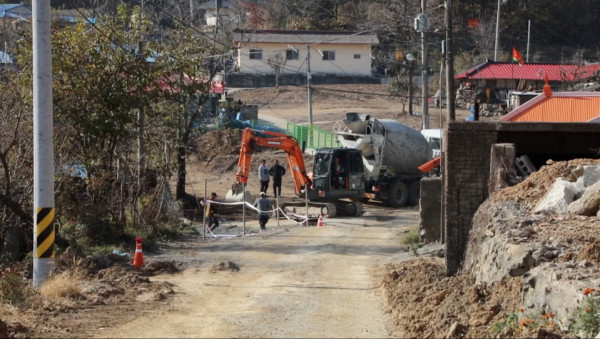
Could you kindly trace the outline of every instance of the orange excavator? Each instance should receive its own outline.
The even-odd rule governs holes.
[[[286,152],[289,171],[294,181],[296,196],[303,198],[308,197],[309,206],[320,208],[322,213],[330,217],[337,215],[362,215],[363,209],[360,200],[364,194],[363,171],[360,150],[345,148],[324,148],[316,151],[314,157],[314,170],[311,175],[307,174],[302,150],[294,138],[285,134],[264,130],[255,130],[247,127],[243,133],[235,181],[227,195],[232,200],[243,200],[243,184],[247,183],[249,177],[251,160],[255,147],[265,147],[281,149]],[[295,199],[298,201],[285,201],[281,204],[282,208],[293,206],[303,206],[307,201]]]
[[[248,177],[250,170],[251,159],[255,146],[261,146],[281,149],[286,152],[288,165],[294,180],[296,195],[302,196],[303,187],[310,186],[312,182],[306,172],[302,151],[295,140],[291,136],[271,131],[257,131],[246,127],[243,133],[239,159],[238,160],[238,168],[234,185],[237,189],[231,188],[235,193],[239,193],[242,183],[247,183]],[[270,137],[260,137],[256,135],[260,133]]]

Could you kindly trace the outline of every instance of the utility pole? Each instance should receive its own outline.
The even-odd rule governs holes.
[[[145,125],[145,115],[144,113],[143,102],[138,109],[137,115],[138,125],[138,164],[137,183],[139,188],[141,188],[143,184],[143,174],[145,170],[145,141],[144,137]],[[140,39],[138,43],[138,53],[137,57],[144,61],[146,60],[143,55],[144,35],[143,31],[144,29],[143,21],[144,15],[144,1],[142,0],[141,3],[140,21],[139,25],[140,33]]]
[[[499,43],[499,31],[500,11],[500,1],[502,0],[498,0],[497,3],[497,19],[496,24],[495,41],[494,60],[495,61],[497,61],[497,55]]]
[[[189,0],[190,14],[190,21],[193,27],[195,24],[195,18],[194,11],[193,0]]]
[[[426,30],[429,28],[428,25],[421,31],[421,39],[422,47],[421,45],[422,59],[422,96],[423,118],[423,129],[428,129],[429,127],[428,99],[429,95],[428,84],[428,64],[427,41],[427,35]],[[426,19],[426,0],[421,0],[422,14]]]
[[[312,104],[311,81],[310,56],[310,45],[307,44],[307,86],[308,108],[308,125],[309,129],[308,142],[308,147],[312,147],[312,127],[313,123]]]
[[[446,0],[445,8],[446,12],[446,18],[445,22],[446,28],[446,75],[447,95],[448,119],[450,121],[455,121],[455,99],[454,80],[453,57],[453,30],[452,26],[453,18],[452,20],[451,0]]]
[[[308,119],[309,127],[312,127],[313,122],[312,105],[311,81],[310,54],[310,47],[311,46],[307,45],[307,82],[308,110]]]
[[[406,65],[408,69],[408,111],[409,115],[413,115],[413,89],[412,82],[414,63],[415,57],[411,54],[410,53],[406,55],[407,62]]]
[[[528,27],[527,42],[526,59],[527,64],[529,61],[529,52],[530,40],[531,24],[531,20],[528,20]]]
[[[54,265],[55,252],[54,248],[55,238],[54,220],[55,216],[54,197],[53,129],[52,92],[52,65],[50,21],[50,1],[40,0],[34,0],[32,5],[33,43],[33,137],[34,158],[33,179],[34,183],[33,212],[34,227],[33,238],[33,287],[37,289],[49,275]]]
[[[213,49],[212,54],[216,54],[216,42],[218,38],[219,20],[219,0],[215,0],[215,9],[216,13],[215,20],[215,27],[213,41]],[[214,64],[214,60],[215,59],[211,58],[211,69],[210,71],[213,77],[216,73],[216,67]]]

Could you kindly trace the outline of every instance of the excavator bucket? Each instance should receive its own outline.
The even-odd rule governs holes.
[[[246,190],[244,195],[244,191],[242,183],[234,183],[229,191],[226,193],[225,197],[225,201],[230,202],[239,202],[246,201],[252,203],[252,193],[247,190]]]

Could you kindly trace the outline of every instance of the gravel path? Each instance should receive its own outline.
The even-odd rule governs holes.
[[[178,274],[156,276],[152,280],[167,281],[175,285],[176,297],[162,307],[121,326],[102,330],[101,337],[296,337],[315,338],[319,337],[378,338],[389,337],[391,322],[387,314],[379,270],[383,264],[398,260],[400,256],[411,257],[401,248],[400,235],[419,220],[415,210],[386,210],[380,207],[369,208],[365,216],[358,218],[330,218],[324,227],[302,227],[283,223],[279,228],[273,220],[268,232],[256,233],[254,224],[248,225],[249,235],[237,238],[212,240],[202,243],[201,239],[171,246],[158,255],[147,257],[147,261],[168,259],[185,262],[187,269]]]

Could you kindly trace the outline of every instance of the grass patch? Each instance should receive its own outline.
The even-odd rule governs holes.
[[[412,229],[405,233],[401,240],[402,245],[407,245],[411,252],[416,256],[418,255],[418,251],[421,247],[419,231],[418,229]]]
[[[76,271],[67,271],[52,275],[44,281],[39,290],[40,294],[45,297],[52,299],[56,299],[68,297],[69,298],[76,298],[81,296],[81,293],[79,285],[82,279],[81,275]]]

